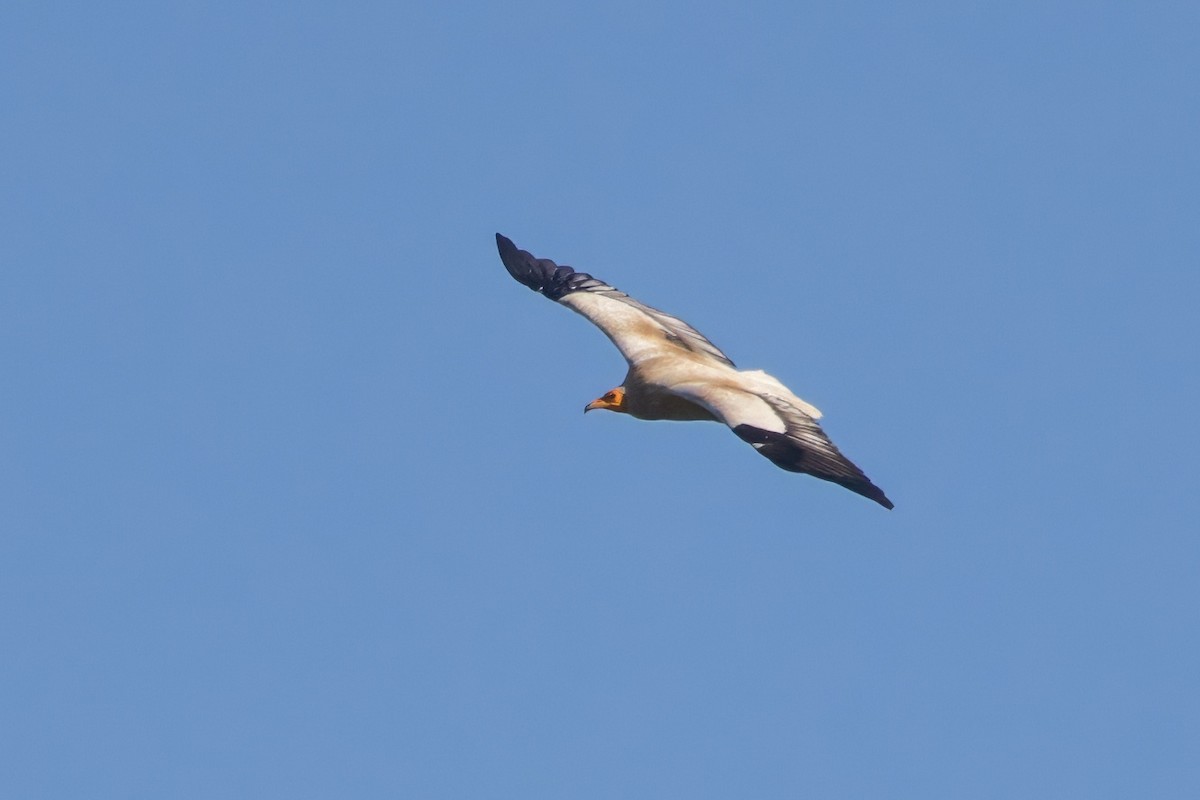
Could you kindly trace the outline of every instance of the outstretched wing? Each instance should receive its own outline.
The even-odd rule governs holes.
[[[501,259],[511,276],[526,286],[568,307],[587,318],[601,329],[616,346],[631,366],[650,357],[683,351],[709,359],[732,368],[734,363],[701,334],[681,319],[641,303],[600,280],[547,259],[538,259],[527,251],[518,249],[512,241],[497,232],[496,239]]]
[[[894,506],[881,489],[874,485],[860,469],[840,452],[813,417],[787,399],[773,394],[748,391],[731,383],[709,383],[673,385],[671,391],[699,404],[731,428],[733,432],[782,469],[807,474],[836,483],[891,510]]]

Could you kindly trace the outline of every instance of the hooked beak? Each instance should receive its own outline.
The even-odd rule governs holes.
[[[601,409],[619,412],[624,411],[623,405],[624,399],[624,391],[622,387],[611,391],[586,405],[584,409],[585,413],[592,410]]]

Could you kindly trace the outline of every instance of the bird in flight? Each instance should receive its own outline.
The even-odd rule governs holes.
[[[724,353],[683,320],[643,304],[598,279],[517,248],[513,242],[497,232],[496,239],[500,257],[513,279],[586,317],[608,336],[630,365],[623,383],[585,406],[585,412],[602,408],[647,420],[718,420],[780,468],[834,482],[891,510],[893,504],[873,482],[833,444],[817,422],[822,412],[798,397],[774,377],[760,370],[738,370]]]

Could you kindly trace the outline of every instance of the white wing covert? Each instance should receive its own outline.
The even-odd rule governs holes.
[[[497,233],[496,240],[501,259],[511,276],[524,285],[568,307],[592,321],[610,338],[631,366],[648,357],[680,349],[707,357],[732,368],[734,363],[705,337],[683,320],[642,303],[587,273],[579,272],[548,259],[538,259],[527,251],[517,248],[511,240]]]

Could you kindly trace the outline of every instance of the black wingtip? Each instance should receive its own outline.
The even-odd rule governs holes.
[[[746,424],[733,426],[732,431],[744,441],[754,446],[757,451],[777,466],[787,471],[808,474],[820,479],[832,482],[875,502],[891,511],[895,507],[881,489],[877,486],[852,462],[843,455],[826,439],[831,452],[824,457],[808,448],[801,446],[786,434],[762,429]]]
[[[861,496],[877,503],[886,509],[892,510],[895,506],[886,496],[882,490],[868,479],[865,475],[855,477],[849,476],[833,476],[825,475],[814,472],[807,472],[817,477],[835,483]]]
[[[498,232],[495,234],[497,247],[503,262],[508,266],[509,262],[519,260],[519,250],[513,242],[502,234]]]
[[[536,259],[530,254],[521,250],[508,238],[497,232],[496,237],[497,248],[502,261],[508,272],[515,280],[536,291],[542,291],[545,281],[544,270],[540,269]]]
[[[879,491],[877,496],[873,494],[868,494],[864,493],[863,496],[873,500],[882,506],[886,509],[890,510],[894,509],[894,505],[886,496],[882,491]],[[877,489],[879,487],[873,487]]]
[[[895,506],[886,496],[882,490],[864,476],[857,478],[830,477],[814,473],[808,473],[825,480],[828,480],[877,503],[886,509],[892,510]]]
[[[527,251],[519,249],[511,240],[497,232],[496,236],[497,246],[501,259],[510,275],[516,280],[530,289],[540,292],[549,299],[557,301],[566,294],[599,286],[610,288],[585,273],[577,272],[568,266],[556,264],[553,260],[537,258]]]

